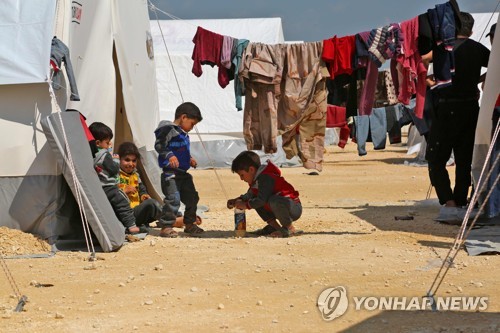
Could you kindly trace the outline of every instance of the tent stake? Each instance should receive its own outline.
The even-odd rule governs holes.
[[[15,312],[19,312],[23,311],[25,305],[27,301],[27,296],[23,295],[19,300],[19,301],[15,309]]]

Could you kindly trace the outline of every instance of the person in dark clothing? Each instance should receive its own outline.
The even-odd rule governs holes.
[[[478,84],[481,80],[481,67],[487,67],[490,51],[483,45],[469,38],[472,33],[474,21],[470,13],[460,12],[462,26],[458,32],[456,41],[453,51],[455,62],[455,72],[453,76],[451,85],[435,89],[437,104],[433,115],[432,124],[429,134],[426,155],[431,183],[435,187],[439,201],[443,206],[440,211],[440,217],[444,220],[460,220],[459,208],[467,205],[467,200],[471,179],[471,167],[476,126],[479,112],[478,100],[479,96]],[[449,175],[446,169],[446,164],[452,152],[454,153],[456,167],[454,188],[452,191]]]
[[[256,235],[269,235],[272,237],[286,237],[299,234],[292,223],[301,217],[302,211],[302,207],[299,197],[299,192],[295,190],[293,186],[284,179],[279,168],[270,161],[261,165],[260,158],[257,154],[251,151],[244,151],[233,160],[231,170],[239,175],[240,179],[248,183],[249,189],[246,193],[236,198],[227,201],[227,208],[250,209],[254,208],[261,218],[267,223],[266,227],[257,231]]]
[[[95,144],[99,148],[94,158],[94,167],[102,184],[103,189],[117,217],[125,227],[129,233],[137,233],[141,231],[136,224],[136,219],[126,194],[118,188],[118,180],[120,168],[118,159],[113,157],[110,152],[112,146],[111,141],[113,137],[113,131],[106,125],[99,122],[94,122],[89,127],[89,129],[95,139]]]
[[[190,147],[190,141],[188,132],[192,130],[195,125],[202,120],[201,112],[197,106],[190,102],[185,102],[178,106],[175,113],[175,118],[174,122],[161,120],[155,132],[156,139],[155,144],[155,149],[158,153],[158,161],[159,165],[162,170],[161,183],[162,191],[165,197],[161,216],[157,224],[161,227],[160,236],[171,238],[178,236],[177,232],[173,229],[180,206],[180,202],[185,203],[184,222],[185,226],[184,231],[188,235],[195,236],[205,231],[198,226],[196,213],[199,197],[194,184],[192,175],[187,172],[190,167],[196,167],[198,162],[191,156]]]

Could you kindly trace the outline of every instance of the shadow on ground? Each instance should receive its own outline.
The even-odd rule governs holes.
[[[385,311],[375,316],[369,318],[341,332],[355,333],[360,332],[382,333],[393,332],[417,332],[421,333],[448,332],[499,332],[500,328],[500,313],[494,313],[455,311],[438,311],[434,312],[430,311]]]

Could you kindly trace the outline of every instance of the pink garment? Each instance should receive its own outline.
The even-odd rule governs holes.
[[[350,134],[350,130],[347,123],[346,116],[346,109],[347,108],[333,105],[327,105],[326,124],[326,128],[340,128],[339,141],[338,146],[343,149],[347,143]]]
[[[193,39],[194,46],[192,56],[193,63],[192,72],[195,76],[199,77],[203,74],[202,65],[207,64],[211,66],[218,65],[218,81],[220,86],[224,88],[230,83],[228,69],[221,65],[221,56],[223,41],[223,36],[204,29],[202,27],[198,27],[195,35]]]
[[[402,79],[394,83],[398,92],[398,98],[401,103],[408,105],[413,94],[416,94],[416,105],[414,111],[416,117],[423,118],[423,114],[426,91],[426,82],[427,70],[418,51],[418,37],[419,29],[418,16],[414,18],[401,23],[401,29],[404,36],[403,54],[401,54],[396,58],[398,75],[392,75]]]
[[[234,38],[229,36],[223,36],[223,42],[221,54],[221,63],[225,68],[229,69],[231,68],[232,60],[231,55],[233,46]]]

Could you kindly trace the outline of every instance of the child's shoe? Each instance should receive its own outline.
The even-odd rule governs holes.
[[[194,224],[186,225],[184,229],[184,233],[188,234],[191,236],[198,236],[203,233],[204,233],[204,230],[197,225],[198,224],[192,223]]]
[[[163,227],[160,231],[159,236],[161,237],[170,238],[174,238],[178,237],[178,233],[170,227]]]

